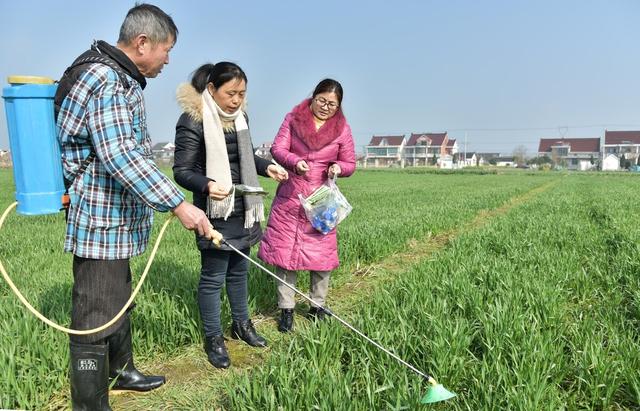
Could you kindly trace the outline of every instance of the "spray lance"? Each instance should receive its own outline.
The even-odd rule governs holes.
[[[302,292],[282,279],[246,254],[239,250],[223,238],[219,232],[213,230],[212,235],[212,241],[218,248],[223,244],[244,258],[252,263],[279,282],[287,287],[306,300],[319,310],[324,312],[329,317],[333,318],[377,348],[384,352],[404,366],[425,379],[429,384],[429,388],[421,400],[421,403],[428,404],[447,400],[456,396],[456,394],[446,389],[443,385],[438,383],[434,378],[426,373],[421,371],[391,351],[372,339],[339,316],[325,306],[321,306]]]

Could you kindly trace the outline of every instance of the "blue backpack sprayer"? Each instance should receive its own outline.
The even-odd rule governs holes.
[[[57,87],[51,79],[40,77],[13,76],[9,78],[10,86],[3,88],[3,95],[8,127],[16,190],[17,212],[24,215],[40,215],[60,212],[64,187],[60,156],[60,149],[57,142],[53,106],[53,100]]]
[[[58,213],[64,209],[64,204],[67,200],[62,170],[60,149],[57,139],[56,126],[54,118],[54,97],[58,86],[53,80],[45,77],[23,76],[12,76],[8,78],[9,86],[3,88],[3,93],[13,167],[13,172],[16,191],[16,202],[9,205],[0,218],[0,229],[11,211],[17,206],[17,212],[22,215],[32,216]],[[12,290],[23,304],[38,318],[52,327],[69,334],[86,335],[97,333],[113,325],[129,308],[145,280],[162,238],[171,218],[163,225],[139,282],[127,302],[112,320],[99,327],[88,330],[76,330],[61,326],[45,317],[30,304],[14,284],[0,260],[0,271]]]
[[[24,215],[39,215],[56,213],[63,209],[65,190],[61,164],[61,154],[56,135],[53,102],[57,86],[53,80],[40,77],[14,76],[9,78],[10,86],[3,89],[13,167],[16,190],[16,201],[7,208],[0,218],[0,229],[11,210],[17,205],[17,213]],[[420,402],[427,404],[451,399],[455,394],[447,390],[432,377],[413,366],[360,331],[326,307],[320,306],[306,295],[224,240],[218,239],[240,255],[326,313],[404,366],[428,381],[430,387]],[[13,291],[27,308],[42,321],[55,328],[70,334],[83,335],[99,332],[115,323],[127,310],[144,282],[165,230],[171,219],[167,219],[161,230],[140,280],[129,300],[115,318],[102,326],[91,330],[74,330],[58,325],[45,317],[29,304],[11,280],[1,262],[0,267],[3,276]]]

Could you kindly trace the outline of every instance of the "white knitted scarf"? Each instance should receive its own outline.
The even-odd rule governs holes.
[[[206,176],[225,189],[231,190],[230,195],[219,201],[208,198],[207,215],[211,218],[222,218],[226,220],[233,210],[235,199],[229,161],[223,127],[221,118],[228,122],[233,121],[236,129],[241,179],[243,184],[259,186],[253,155],[253,148],[250,137],[249,130],[242,108],[231,114],[225,112],[220,108],[206,89],[202,92],[203,106],[203,126],[206,154]],[[244,199],[245,205],[245,228],[251,228],[256,221],[264,221],[264,210],[261,197],[245,195]]]

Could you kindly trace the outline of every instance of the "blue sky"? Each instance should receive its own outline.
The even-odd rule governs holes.
[[[248,108],[254,144],[272,140],[285,114],[311,92],[317,82],[326,76],[340,80],[345,90],[343,109],[353,130],[358,152],[375,135],[447,131],[462,144],[466,138],[468,151],[511,153],[516,146],[524,145],[532,155],[541,137],[602,137],[605,129],[640,129],[640,0],[544,0],[338,1],[178,1],[154,1],[174,18],[180,33],[169,64],[158,78],[151,80],[145,92],[149,126],[154,142],[173,141],[175,123],[180,113],[174,97],[175,89],[202,63],[226,60],[238,63],[248,74]],[[0,77],[4,88],[7,75],[18,74],[59,77],[69,63],[97,38],[115,43],[122,20],[133,1],[0,1]],[[9,148],[4,114],[0,119],[0,148]]]

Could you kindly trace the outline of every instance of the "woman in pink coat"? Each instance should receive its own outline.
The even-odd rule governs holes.
[[[336,229],[324,235],[313,228],[307,219],[297,194],[307,196],[333,176],[348,177],[355,171],[354,144],[350,128],[342,112],[341,105],[343,94],[342,86],[336,80],[324,79],[316,87],[311,98],[303,101],[287,114],[271,148],[271,153],[277,162],[292,172],[289,179],[279,184],[258,255],[263,261],[276,266],[276,273],[288,283],[295,286],[297,270],[309,270],[311,279],[310,298],[320,307],[324,306],[328,291],[330,272],[339,266],[337,250]],[[293,326],[294,292],[278,281],[278,306],[282,310],[278,328],[282,332],[292,331]],[[312,306],[309,311],[310,317],[320,320],[324,319],[324,311]]]

